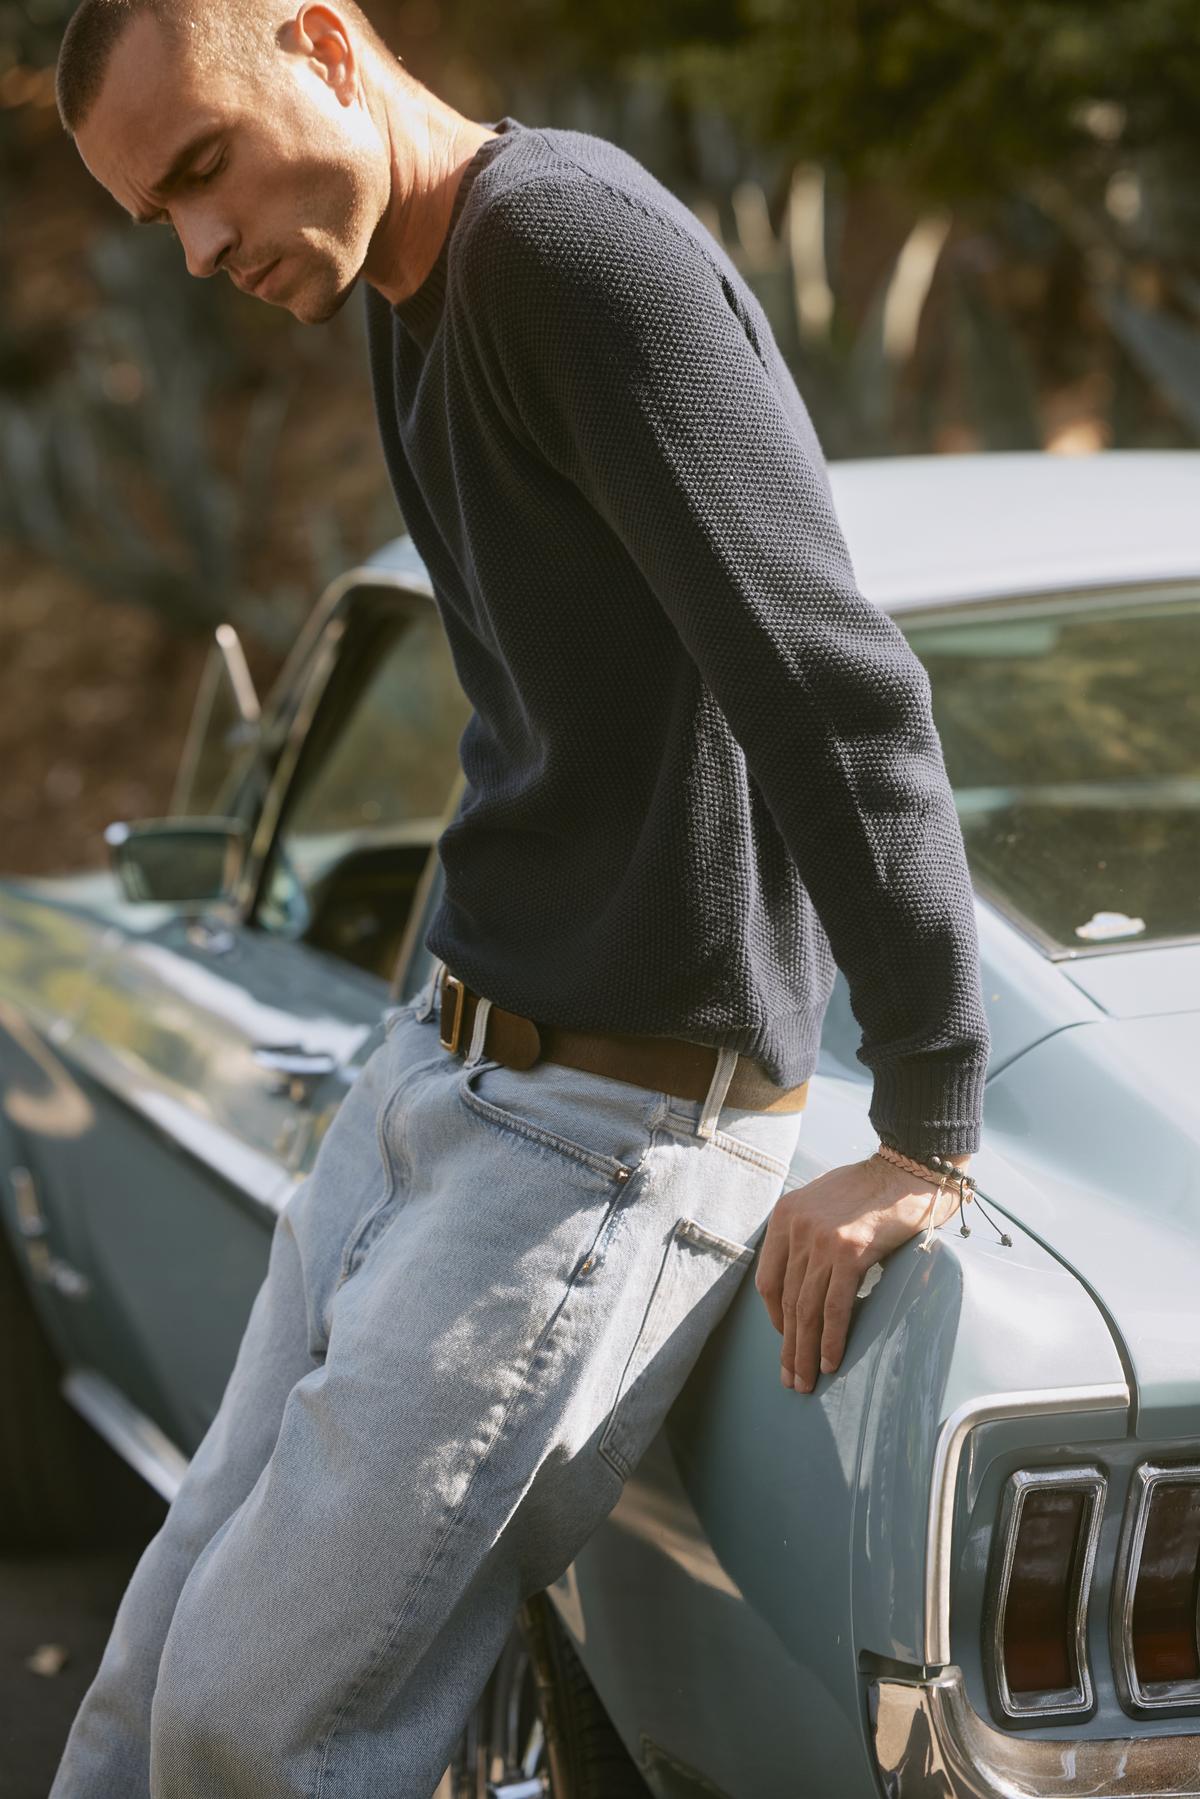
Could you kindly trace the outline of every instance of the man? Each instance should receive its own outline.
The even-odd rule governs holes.
[[[977,1150],[988,1047],[970,883],[923,672],[895,625],[857,592],[816,434],[752,293],[691,212],[619,148],[587,133],[466,119],[410,77],[351,0],[84,0],[63,38],[59,108],[88,168],[132,217],[173,227],[193,275],[217,273],[311,324],[330,319],[363,281],[377,416],[393,487],[427,566],[473,716],[461,744],[466,798],[440,842],[447,894],[428,936],[435,971],[419,1000],[399,1009],[324,1140],[312,1175],[285,1209],[223,1403],[129,1588],[62,1759],[53,1799],[430,1795],[523,1597],[558,1577],[617,1498],[743,1275],[766,1221],[755,1284],[782,1339],[782,1385],[804,1394],[838,1368],[863,1271],[958,1203],[937,1181]],[[784,1193],[837,960],[862,1029],[879,1150]]]

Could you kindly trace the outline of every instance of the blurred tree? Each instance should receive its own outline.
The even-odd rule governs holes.
[[[757,289],[832,455],[926,449],[1187,441],[1200,435],[1200,269],[1196,268],[1200,14],[1187,0],[662,0],[651,10],[605,0],[584,9],[551,0],[380,0],[371,9],[412,70],[473,117],[518,116],[600,132],[624,144],[697,209]],[[0,528],[61,557],[105,590],[132,592],[198,626],[236,603],[270,622],[288,615],[259,568],[290,385],[307,352],[304,335],[185,278],[168,255],[143,255],[117,225],[106,239],[92,195],[87,294],[60,325],[0,301]],[[72,0],[0,0],[0,203],[28,189],[31,144],[65,150],[52,108],[52,62]],[[332,564],[345,547],[344,521],[318,506],[304,527],[310,558]],[[234,409],[238,423],[215,443],[213,419]],[[373,526],[388,516],[378,494],[367,509]]]
[[[1200,11],[1193,0],[668,0],[647,9],[622,1],[366,0],[412,72],[473,119],[502,116],[596,132],[626,147],[697,211],[757,292],[831,456],[1042,446],[1063,450],[1200,442]],[[202,630],[232,616],[264,673],[327,578],[399,526],[376,438],[356,306],[316,333],[217,282],[193,282],[168,234],[134,233],[86,172],[56,119],[52,65],[73,0],[0,0],[0,647],[10,675],[0,725],[8,781],[0,788],[0,837],[7,866],[47,868],[101,853],[100,824],[166,805]],[[331,387],[322,365],[333,347],[347,376]]]

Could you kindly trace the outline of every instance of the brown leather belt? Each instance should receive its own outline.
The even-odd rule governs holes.
[[[583,1032],[538,1023],[492,1004],[487,1015],[482,1054],[508,1067],[525,1070],[541,1060],[557,1062],[690,1100],[703,1100],[707,1095],[719,1054],[716,1048],[679,1039],[632,1034]],[[765,1112],[799,1112],[806,1106],[809,1082],[788,1089],[771,1082],[755,1061],[740,1055],[724,1103],[730,1106]],[[444,968],[439,984],[439,1036],[444,1049],[464,1055],[471,1042],[479,995]]]

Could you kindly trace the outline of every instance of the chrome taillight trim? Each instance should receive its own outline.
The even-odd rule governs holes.
[[[1133,1614],[1141,1560],[1151,1503],[1156,1489],[1162,1484],[1190,1484],[1200,1487],[1200,1463],[1167,1466],[1146,1462],[1134,1469],[1123,1525],[1114,1586],[1110,1638],[1115,1678],[1123,1707],[1134,1713],[1153,1713],[1200,1704],[1200,1680],[1155,1683],[1149,1688],[1143,1686],[1137,1673],[1132,1634]],[[1197,1620],[1197,1640],[1200,1647],[1200,1619]]]
[[[1010,1477],[1004,1489],[997,1536],[998,1563],[992,1580],[987,1629],[987,1666],[996,1706],[1009,1720],[1071,1716],[1091,1711],[1094,1699],[1087,1643],[1088,1608],[1107,1485],[1106,1476],[1095,1466],[1019,1470]],[[1072,1566],[1068,1639],[1076,1680],[1072,1686],[1029,1696],[1013,1694],[1009,1687],[1004,1658],[1004,1629],[1014,1559],[1025,1502],[1032,1491],[1084,1492],[1086,1508]]]
[[[1112,1410],[1128,1413],[1130,1398],[1128,1386],[1121,1382],[1028,1391],[1019,1390],[982,1394],[961,1404],[941,1422],[935,1444],[930,1483],[930,1504],[926,1529],[924,1661],[933,1667],[951,1663],[950,1605],[955,1507],[960,1466],[967,1441],[974,1430],[987,1423],[1059,1414],[1084,1414]]]

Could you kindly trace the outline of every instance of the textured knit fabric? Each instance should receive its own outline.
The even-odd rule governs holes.
[[[893,620],[859,593],[812,421],[752,292],[704,225],[635,159],[602,137],[501,118],[464,170],[438,259],[417,291],[396,305],[365,289],[371,368],[384,453],[406,525],[428,568],[461,683],[475,710],[459,745],[467,786],[457,815],[439,841],[446,891],[426,944],[472,986],[503,1006],[563,1027],[669,1035],[743,1051],[788,1085],[811,1075],[837,966],[845,974],[873,1087],[869,1119],[882,1140],[914,1154],[977,1149],[990,1038],[982,998],[973,895],[924,669]]]

